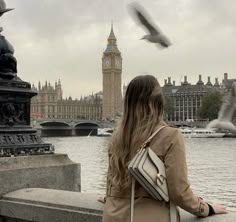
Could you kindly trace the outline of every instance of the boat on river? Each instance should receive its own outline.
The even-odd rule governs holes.
[[[112,134],[113,130],[109,128],[99,128],[98,131],[97,136],[100,137],[108,137],[112,136]]]
[[[213,129],[199,128],[181,128],[182,135],[186,138],[221,138],[225,136],[225,133],[219,132],[217,132],[217,131]]]

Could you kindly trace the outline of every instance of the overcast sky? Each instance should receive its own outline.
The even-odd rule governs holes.
[[[103,52],[106,47],[112,19],[114,26],[114,32],[117,38],[118,47],[122,53],[123,63],[122,82],[126,83],[139,74],[147,73],[155,75],[163,86],[164,79],[170,77],[178,84],[183,80],[184,76],[188,75],[188,81],[193,84],[197,82],[199,73],[203,75],[203,81],[206,82],[207,76],[211,76],[212,82],[217,76],[221,82],[224,72],[228,73],[230,78],[236,78],[236,7],[235,0],[152,0],[138,1],[148,12],[152,19],[168,37],[173,44],[170,48],[161,50],[154,45],[139,39],[147,32],[142,27],[138,26],[127,10],[127,5],[133,1],[126,0],[6,0],[7,6],[16,9],[0,17],[0,25],[4,28],[3,33],[15,48],[15,55],[18,61],[18,76],[24,80],[32,83],[49,81],[54,84],[55,80],[61,79],[64,91],[64,96],[78,97],[91,94],[102,90],[102,70],[101,61]]]

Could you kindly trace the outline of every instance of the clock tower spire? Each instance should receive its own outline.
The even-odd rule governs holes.
[[[113,23],[111,26],[111,30],[109,35],[106,49],[103,53],[102,62],[103,84],[103,119],[111,119],[109,120],[115,119],[116,116],[121,113],[121,106],[122,100],[121,85],[122,63],[122,59],[121,54],[117,46],[117,40],[114,33],[113,28]]]

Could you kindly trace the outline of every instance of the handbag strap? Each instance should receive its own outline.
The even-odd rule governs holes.
[[[141,148],[145,148],[147,145],[148,144],[150,143],[152,139],[156,136],[159,131],[164,128],[168,126],[166,125],[162,125],[164,126],[158,127],[158,128],[146,141],[142,144]]]
[[[130,211],[130,222],[133,222],[134,212],[134,202],[135,188],[135,179],[132,175],[131,180],[131,197],[130,202],[131,200]]]
[[[170,222],[177,222],[177,207],[171,200],[170,203]]]
[[[131,184],[131,196],[130,203],[131,201],[130,208],[130,222],[134,222],[134,206],[135,190],[135,179],[132,175]],[[170,222],[177,222],[177,209],[176,205],[172,202],[170,200]]]

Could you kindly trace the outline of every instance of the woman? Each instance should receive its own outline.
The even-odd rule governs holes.
[[[113,134],[112,141],[109,151],[109,166],[107,179],[107,193],[103,216],[103,222],[130,222],[130,189],[131,179],[128,170],[128,165],[131,159],[133,158],[141,144],[159,127],[166,124],[161,121],[163,112],[163,97],[160,86],[156,78],[150,75],[140,76],[133,79],[128,86],[125,97],[124,104],[124,114],[119,125]],[[150,144],[151,149],[158,155],[164,163],[166,168],[166,176],[170,200],[176,205],[197,216],[205,217],[213,214],[226,213],[225,207],[218,205],[210,205],[194,194],[190,188],[187,176],[187,169],[185,155],[185,148],[183,138],[179,130],[167,126],[160,131],[153,139]],[[170,207],[168,202],[154,200],[136,181],[134,219],[135,222],[170,222]],[[180,221],[179,214],[177,219]]]

